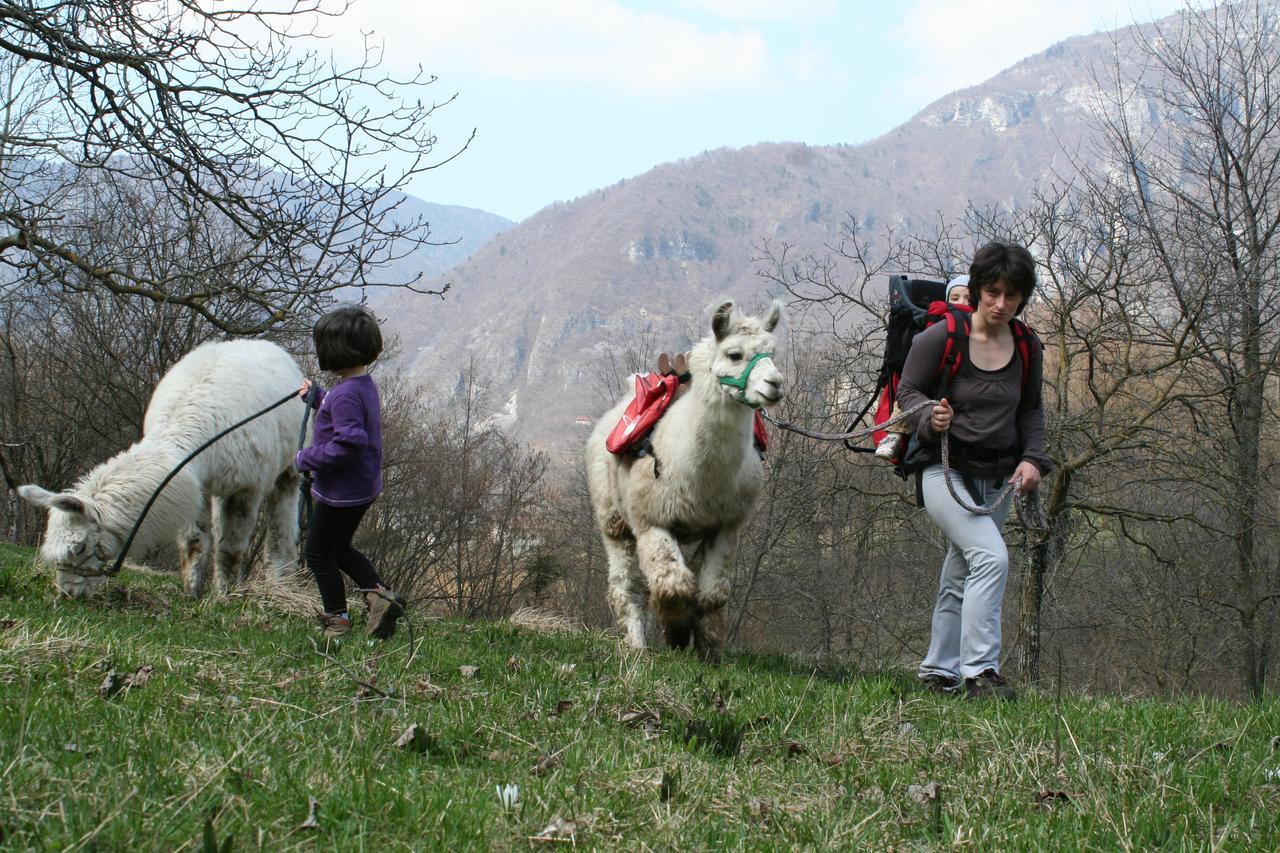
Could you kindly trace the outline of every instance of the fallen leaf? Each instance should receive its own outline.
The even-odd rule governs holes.
[[[535,775],[541,775],[556,767],[560,766],[563,762],[562,756],[563,750],[544,756],[536,763],[531,772]]]
[[[908,786],[907,793],[909,798],[918,803],[925,804],[931,803],[939,799],[941,795],[941,787],[939,783],[935,782],[931,782],[924,785],[912,785]]]
[[[1037,793],[1036,798],[1038,804],[1043,805],[1051,805],[1056,802],[1069,802],[1071,797],[1067,792],[1049,789],[1043,789]]]
[[[138,668],[135,672],[125,678],[124,682],[124,686],[129,688],[140,687],[146,683],[154,672],[154,666],[147,665]]]
[[[462,677],[469,679],[474,677],[478,671],[478,666],[463,665],[459,667],[459,671]]]
[[[425,729],[417,724],[411,724],[395,742],[396,747],[420,753],[426,752],[429,746],[429,736]]]
[[[99,686],[98,691],[103,698],[110,698],[120,691],[124,684],[124,679],[113,669],[108,672]]]
[[[558,716],[562,714],[573,707],[573,702],[569,700],[559,700],[555,707],[551,712],[551,716]]]
[[[415,684],[415,689],[418,694],[433,697],[437,697],[445,693],[444,689],[434,684],[429,679],[421,679]]]
[[[842,765],[844,762],[845,758],[841,753],[835,752],[837,753],[828,753],[821,756],[821,760],[823,764],[829,767],[836,767]]]
[[[556,814],[545,827],[536,835],[531,837],[530,841],[559,841],[565,839],[573,839],[576,833],[577,825],[573,820],[568,820]]]
[[[315,829],[319,828],[318,817],[318,801],[313,797],[309,797],[308,808],[308,814],[305,820],[300,824],[298,828],[303,829]]]
[[[796,740],[783,740],[781,748],[786,749],[787,756],[803,756],[810,751],[803,743],[796,742]]]
[[[639,726],[644,723],[650,721],[656,721],[660,718],[656,712],[644,709],[630,709],[620,713],[619,720],[624,724],[630,726]]]
[[[509,671],[517,671],[520,667],[520,663],[515,656],[509,656],[506,662],[506,666]]]

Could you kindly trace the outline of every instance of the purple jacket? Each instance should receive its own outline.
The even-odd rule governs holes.
[[[340,380],[327,394],[320,388],[311,445],[298,452],[295,460],[298,470],[312,474],[312,495],[320,502],[337,507],[362,505],[372,502],[382,491],[382,454],[380,401],[376,385],[369,375],[361,375]]]

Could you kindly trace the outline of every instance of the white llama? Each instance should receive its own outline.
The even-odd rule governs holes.
[[[712,335],[700,341],[688,355],[692,386],[670,406],[651,434],[652,455],[611,455],[604,441],[630,401],[629,396],[599,420],[586,445],[586,462],[593,512],[608,558],[609,601],[632,646],[644,648],[649,604],[670,645],[682,648],[692,644],[704,660],[718,661],[725,641],[724,608],[731,594],[725,568],[732,561],[741,528],[753,510],[763,479],[763,464],[753,445],[754,408],[774,405],[783,397],[783,377],[772,361],[775,344],[772,333],[781,316],[782,304],[775,302],[765,318],[740,316],[727,301],[713,313]]]
[[[192,451],[221,430],[271,404],[302,384],[303,374],[291,356],[273,343],[254,340],[206,343],[183,357],[158,383],[145,414],[141,441],[90,471],[68,492],[53,493],[35,485],[20,486],[19,493],[30,503],[50,509],[40,557],[56,569],[57,585],[68,595],[83,598],[107,582],[101,572],[115,561],[125,540],[155,488]],[[186,465],[165,487],[147,515],[128,553],[137,558],[176,537],[184,581],[189,594],[199,598],[206,590],[211,558],[216,562],[220,586],[225,591],[245,573],[244,560],[262,501],[268,504],[268,559],[273,575],[280,576],[296,558],[298,477],[293,464],[305,404],[299,399],[284,404],[218,440]]]

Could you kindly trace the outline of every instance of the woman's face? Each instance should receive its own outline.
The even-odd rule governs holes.
[[[969,300],[969,289],[965,286],[954,286],[948,294],[947,299],[948,304],[968,304]]]
[[[1007,323],[1012,320],[1022,302],[1022,295],[1002,279],[982,286],[979,292],[979,303],[976,309],[981,312],[990,323]]]

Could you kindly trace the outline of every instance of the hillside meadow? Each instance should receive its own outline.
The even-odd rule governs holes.
[[[575,846],[593,849],[799,849],[976,847],[980,849],[1275,849],[1280,846],[1280,703],[1226,704],[1208,700],[1158,701],[1026,691],[1018,703],[972,703],[920,691],[910,671],[732,653],[716,668],[670,651],[636,654],[609,634],[504,623],[463,623],[416,614],[388,643],[370,643],[358,634],[326,644],[305,614],[310,593],[268,588],[197,602],[183,597],[174,578],[132,569],[104,597],[88,602],[59,599],[28,549],[0,545],[0,846],[16,849],[519,849]]]

